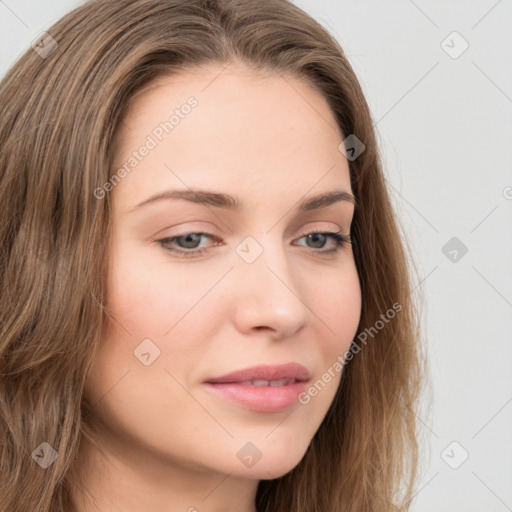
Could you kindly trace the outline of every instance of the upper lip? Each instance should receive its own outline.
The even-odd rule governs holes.
[[[297,363],[289,363],[280,365],[259,365],[232,372],[223,376],[207,379],[205,383],[224,383],[239,382],[259,380],[278,380],[292,378],[298,381],[307,381],[310,377],[309,371],[303,366]]]

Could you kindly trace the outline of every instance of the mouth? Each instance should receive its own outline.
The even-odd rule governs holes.
[[[236,382],[241,385],[264,386],[284,386],[292,384],[299,381],[293,378],[285,378],[287,379],[273,380],[260,380],[248,381]]]
[[[298,395],[304,391],[310,378],[309,372],[304,366],[294,363],[276,366],[261,365],[234,372],[220,377],[209,379],[203,382],[204,388],[216,396],[233,402],[252,411],[270,413],[283,411],[298,403]]]

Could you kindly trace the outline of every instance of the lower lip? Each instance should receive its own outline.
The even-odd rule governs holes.
[[[304,391],[307,385],[307,381],[298,381],[292,384],[281,386],[264,386],[244,385],[237,383],[204,383],[207,389],[217,394],[234,401],[253,411],[270,413],[283,411],[298,402],[298,395]]]

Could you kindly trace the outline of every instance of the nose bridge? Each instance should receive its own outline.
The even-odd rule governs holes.
[[[267,284],[267,286],[274,287],[279,283],[283,287],[283,283],[276,277],[275,273],[290,286],[295,286],[292,282],[294,279],[292,270],[281,238],[275,233],[258,233],[254,235],[247,236],[239,245],[236,249],[239,259],[236,265],[245,277],[250,276],[254,276],[254,281]]]
[[[260,235],[246,237],[239,245],[236,250],[238,256],[235,266],[237,316],[238,320],[244,324],[245,328],[266,326],[280,332],[283,336],[292,334],[307,322],[309,312],[301,293],[300,274],[292,268],[281,239],[274,232]]]

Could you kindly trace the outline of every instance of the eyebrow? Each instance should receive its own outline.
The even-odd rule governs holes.
[[[164,200],[186,200],[198,204],[220,208],[232,211],[246,211],[246,205],[244,201],[237,197],[232,195],[205,190],[195,189],[190,189],[186,190],[167,190],[156,194],[146,199],[129,210],[129,212],[136,211],[149,204]],[[335,190],[328,192],[315,195],[302,200],[296,208],[300,213],[327,207],[337,202],[344,201],[349,202],[356,205],[356,199],[351,193],[341,190]]]

